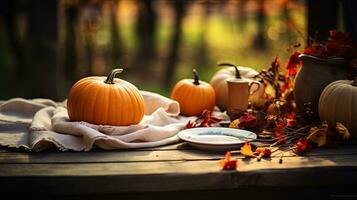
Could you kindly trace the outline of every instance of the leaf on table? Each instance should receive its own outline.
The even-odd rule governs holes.
[[[309,132],[310,132],[308,137],[307,139],[311,141],[317,145],[318,147],[322,147],[322,146],[326,145],[327,141],[328,127],[327,122],[323,122],[319,127],[312,127]]]
[[[220,160],[219,163],[223,170],[235,170],[237,169],[238,161],[237,159],[233,159],[231,158],[231,154],[228,150],[225,155],[225,158]]]
[[[256,156],[252,150],[251,145],[249,142],[245,142],[245,143],[241,148],[241,154],[245,156],[246,157],[256,157]]]
[[[348,130],[342,123],[338,122],[336,124],[336,131],[338,135],[342,137],[342,139],[346,139],[345,140],[349,139],[350,135],[350,132]]]
[[[239,128],[240,120],[238,119],[233,120],[230,124],[229,127],[230,128]]]
[[[244,115],[239,118],[239,128],[254,128],[257,124],[258,122],[256,117],[250,113],[245,113]]]
[[[191,122],[191,120],[189,120],[186,125],[185,127],[186,129],[195,128],[196,127],[196,123],[195,122]]]
[[[259,147],[255,150],[254,154],[259,156],[266,157],[270,157],[272,152],[271,151],[270,149],[263,147]]]
[[[294,149],[295,153],[300,154],[302,154],[306,152],[309,146],[308,138],[306,137],[302,137],[304,138],[300,138],[294,146]]]
[[[208,110],[204,110],[199,118],[200,119],[202,119],[201,123],[198,124],[198,127],[209,127],[216,123],[220,122],[222,120],[216,117],[212,116],[212,112]]]

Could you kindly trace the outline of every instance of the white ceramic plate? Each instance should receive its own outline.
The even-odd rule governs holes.
[[[200,149],[218,151],[223,151],[227,150],[238,149],[247,141],[251,141],[256,139],[258,137],[255,133],[245,130],[228,128],[218,127],[206,127],[204,128],[198,128],[186,129],[178,133],[178,137],[192,146]]]

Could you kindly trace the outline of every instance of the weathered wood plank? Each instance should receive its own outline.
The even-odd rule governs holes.
[[[0,165],[0,180],[1,190],[8,192],[12,192],[21,188],[28,190],[34,190],[39,193],[86,194],[129,192],[172,191],[210,189],[223,189],[238,188],[244,186],[312,186],[337,185],[350,185],[357,184],[357,160],[355,155],[343,156],[337,156],[319,157],[289,157],[285,158],[283,164],[278,164],[278,158],[274,158],[257,162],[253,159],[247,160],[239,160],[239,171],[221,171],[216,161],[195,161],[135,163],[113,163],[91,164],[4,164]]]
[[[129,150],[104,151],[102,150],[87,152],[57,152],[59,151],[49,152],[32,153],[26,152],[0,152],[0,163],[4,164],[19,163],[35,163],[33,164],[48,163],[104,163],[139,162],[169,161],[217,160],[224,157],[224,152],[210,152],[193,149],[180,149],[178,150],[147,150],[143,151]],[[324,155],[324,156],[335,155],[357,155],[357,148],[350,146],[342,146],[338,148],[328,149],[315,149],[305,155],[310,157]],[[293,152],[285,152],[282,157],[289,157],[296,156]],[[272,154],[273,159],[274,157],[280,158],[282,151],[277,151]],[[239,154],[233,154],[234,157],[243,158],[243,156]]]

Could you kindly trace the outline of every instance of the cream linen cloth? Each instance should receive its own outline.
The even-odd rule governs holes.
[[[185,127],[186,123],[190,120],[195,120],[197,117],[187,117],[179,116],[179,103],[157,94],[145,91],[140,91],[144,98],[145,106],[145,116],[139,124],[128,126],[95,125],[84,122],[70,122],[68,116],[65,102],[61,103],[57,103],[48,99],[38,99],[28,100],[19,98],[11,99],[0,104],[0,145],[17,148],[23,148],[34,151],[40,151],[55,146],[61,150],[88,151],[95,146],[106,149],[139,148],[161,146],[180,141],[176,134]],[[215,110],[214,115],[224,120],[229,117],[225,114]]]

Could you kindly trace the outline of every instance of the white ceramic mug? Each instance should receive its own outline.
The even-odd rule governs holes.
[[[246,110],[247,110],[249,102],[248,103],[249,95],[250,95],[256,92],[260,89],[261,85],[261,83],[257,81],[251,81],[243,79],[239,79],[233,78],[235,79],[227,79],[228,91],[228,107],[227,109],[228,113],[232,120],[236,118],[238,114]],[[256,86],[253,91],[251,90],[253,85],[257,85]]]

